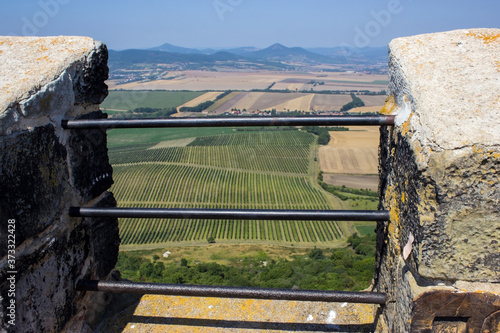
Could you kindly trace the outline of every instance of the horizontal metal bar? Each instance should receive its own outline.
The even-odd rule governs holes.
[[[78,129],[99,128],[103,129],[118,128],[142,128],[165,127],[218,127],[249,126],[377,126],[394,125],[394,116],[390,115],[361,115],[357,116],[327,116],[305,117],[243,117],[221,118],[157,118],[135,119],[92,119],[70,120],[62,120],[62,127],[66,129]]]
[[[349,221],[385,221],[389,220],[389,211],[383,210],[321,210],[317,211],[311,210],[243,210],[235,209],[231,210],[225,209],[179,209],[157,208],[141,208],[119,207],[104,208],[92,207],[71,207],[69,214],[74,217],[100,217],[145,218],[198,219],[231,219],[254,220],[313,220],[324,221],[328,220]]]
[[[259,299],[301,301],[338,302],[360,303],[373,304],[385,304],[386,300],[386,294],[374,292],[358,292],[336,291],[312,290],[280,289],[247,287],[218,286],[171,284],[130,282],[126,281],[113,282],[109,282],[94,280],[80,280],[77,284],[77,290],[84,291],[95,291],[119,293],[154,294],[164,295],[187,296],[230,298]]]

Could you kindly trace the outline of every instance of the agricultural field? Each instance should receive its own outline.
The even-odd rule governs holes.
[[[364,175],[368,174],[375,175],[378,173],[378,155],[379,133],[379,128],[375,126],[364,126],[362,127],[350,127],[350,131],[340,132],[330,132],[331,139],[328,145],[319,148],[319,160],[321,170],[326,173]]]
[[[170,91],[133,91],[111,90],[106,98],[101,105],[101,109],[105,112],[110,111],[122,111],[133,110],[137,108],[172,108],[177,107],[194,99],[204,94],[203,92],[193,91],[174,92]]]
[[[178,113],[181,107],[193,107],[197,106],[197,105],[208,101],[212,101],[216,99],[219,95],[223,93],[222,91],[217,91],[213,92],[207,92],[202,95],[195,98],[183,104],[178,106],[177,109]]]
[[[350,188],[359,189],[368,189],[372,191],[378,191],[378,176],[362,175],[355,175],[333,174],[323,174],[324,182],[328,184],[339,186],[345,186]]]
[[[314,90],[364,90],[379,91],[387,88],[388,80],[387,75],[375,74],[365,74],[346,72],[318,72],[252,71],[243,72],[231,71],[185,71],[167,74],[175,78],[167,80],[160,80],[145,82],[135,82],[117,85],[115,81],[108,81],[107,83],[110,89],[140,90],[189,90],[193,91],[214,90],[240,90],[265,89],[274,83],[273,89],[303,90],[307,91]],[[322,86],[309,83],[310,81],[323,82]]]
[[[342,106],[352,101],[352,97],[348,94],[337,95],[323,94],[316,94],[311,102],[311,106],[314,110],[325,111],[336,110],[340,110]]]
[[[288,93],[280,92],[232,92],[206,110],[211,114],[221,114],[226,112],[230,112],[234,109],[239,110],[245,110],[249,112],[270,110],[274,109],[279,112],[296,110],[308,112],[315,111],[336,111],[340,110],[342,106],[352,101],[350,94],[319,94],[299,92],[292,92]],[[367,100],[365,104],[377,111],[381,109],[386,96],[371,96],[361,95],[360,97],[363,101]],[[374,107],[373,103],[380,103],[379,106]]]
[[[274,109],[281,112],[298,110],[307,112],[316,111],[338,111],[344,105],[352,101],[350,94],[316,94],[307,92],[274,92],[234,91],[217,100],[222,91],[197,92],[189,91],[129,91],[121,90],[119,91],[110,91],[108,96],[101,105],[102,111],[113,114],[138,108],[158,108],[165,109],[170,108],[193,107],[208,101],[215,101],[215,103],[208,107],[205,111],[210,114],[222,114],[235,109],[250,112],[261,111]],[[352,113],[379,111],[384,103],[385,96],[359,95],[365,103],[365,107],[351,110]],[[173,116],[186,116],[199,115],[199,113],[187,112],[179,112]]]
[[[161,140],[157,142],[144,142],[138,145],[115,144],[109,151],[110,160],[113,166],[115,183],[112,188],[119,206],[189,208],[297,209],[341,209],[345,206],[339,199],[321,189],[315,182],[316,167],[314,162],[316,137],[309,133],[296,130],[288,131],[253,131],[237,132],[233,130],[231,134],[215,134],[204,136],[191,136],[187,133],[184,139],[173,136],[171,140]],[[169,242],[206,243],[207,237],[214,237],[217,242],[240,242],[279,244],[313,244],[330,243],[349,234],[352,229],[346,222],[284,221],[193,220],[159,219],[120,219],[120,232],[123,245],[144,244],[163,244]],[[111,142],[115,139],[111,133]]]

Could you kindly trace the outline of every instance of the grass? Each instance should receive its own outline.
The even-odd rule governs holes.
[[[101,105],[104,112],[106,109],[133,110],[140,107],[145,108],[170,108],[177,107],[195,98],[204,94],[206,92],[200,91],[157,91],[123,90],[111,90],[108,95]]]
[[[233,264],[245,259],[250,259],[267,260],[280,258],[288,260],[291,260],[297,256],[305,255],[311,251],[314,247],[301,247],[277,246],[260,244],[256,245],[252,244],[210,244],[206,243],[206,245],[201,244],[196,246],[172,246],[168,245],[163,248],[147,250],[133,250],[134,253],[145,259],[152,260],[154,255],[160,257],[159,261],[166,263],[171,262],[179,262],[183,258],[187,260],[191,265],[197,262],[215,262],[219,264],[226,265]],[[164,258],[162,254],[169,250],[171,253],[168,258]],[[345,243],[339,244],[338,247],[345,246]]]
[[[355,227],[355,228],[360,235],[362,236],[374,234],[376,223],[374,222],[357,222],[360,224],[356,224]]]

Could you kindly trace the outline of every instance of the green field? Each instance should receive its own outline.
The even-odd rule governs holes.
[[[316,137],[308,132],[297,131],[270,131],[236,132],[199,137],[191,141],[187,146],[150,149],[156,142],[143,142],[139,145],[110,145],[109,156],[114,169],[114,184],[112,188],[119,206],[189,208],[297,209],[323,210],[328,209],[340,209],[339,200],[319,187],[315,182],[315,169],[314,154],[316,147]],[[120,219],[120,229],[122,244],[144,244],[174,242],[206,242],[207,237],[214,237],[217,242],[260,242],[290,244],[299,243],[307,244],[331,242],[345,236],[346,228],[333,221],[324,222],[310,221],[263,221],[207,220],[145,219]]]
[[[196,91],[150,91],[130,90],[126,91],[118,90],[111,90],[101,105],[101,109],[106,112],[106,109],[117,110],[133,110],[140,107],[143,108],[168,108],[177,107],[205,93],[204,92]]]
[[[107,132],[107,139],[108,147],[113,148],[126,146],[145,145],[146,148],[154,145],[159,142],[171,140],[175,140],[195,137],[199,137],[235,133],[235,129],[228,127],[208,128],[202,127],[200,128],[143,128],[121,129],[114,129]]]

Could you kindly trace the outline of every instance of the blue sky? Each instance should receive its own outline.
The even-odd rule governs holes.
[[[266,47],[277,42],[287,46],[316,47],[331,47],[341,45],[349,45],[358,47],[373,46],[384,46],[393,38],[418,34],[475,27],[500,28],[500,1],[496,0],[351,0],[151,0],[142,1],[121,0],[3,0],[0,18],[0,35],[84,35],[103,41],[112,49],[145,48],[157,46],[167,42],[178,46],[202,48],[207,47],[217,48],[247,46]]]

